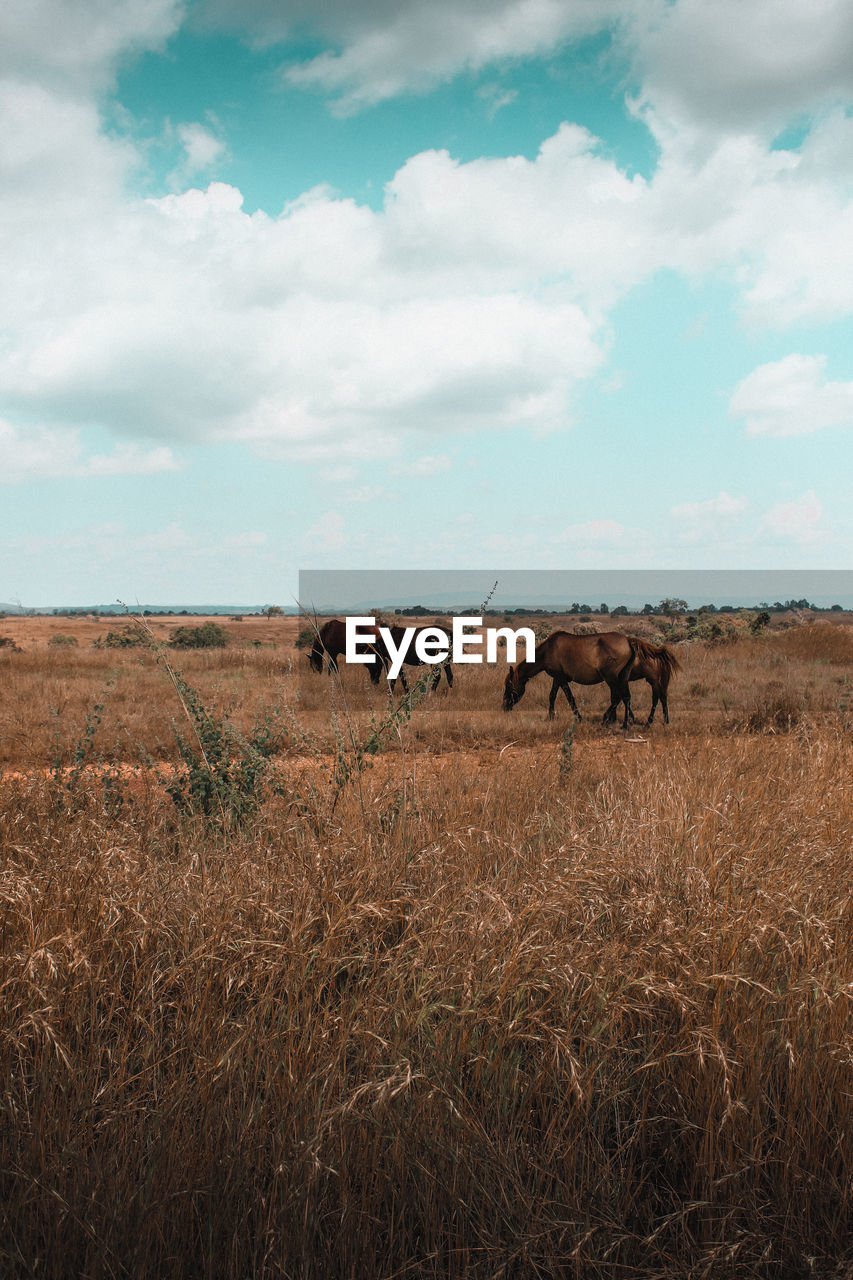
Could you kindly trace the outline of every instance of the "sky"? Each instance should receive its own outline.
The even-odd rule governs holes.
[[[77,0],[31,0],[0,9],[0,600],[30,606],[111,603],[294,603],[300,569],[849,569],[853,556],[853,6],[843,0]]]

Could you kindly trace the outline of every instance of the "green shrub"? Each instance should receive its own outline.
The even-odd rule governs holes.
[[[48,644],[51,647],[77,647],[78,643],[77,638],[69,634],[56,632],[49,637]]]
[[[144,634],[133,627],[126,627],[120,630],[110,630],[102,641],[100,637],[93,643],[93,647],[120,648],[145,646],[148,642]]]
[[[172,632],[169,642],[170,647],[182,649],[217,648],[225,648],[228,642],[228,635],[222,625],[209,621],[199,626],[182,626]]]

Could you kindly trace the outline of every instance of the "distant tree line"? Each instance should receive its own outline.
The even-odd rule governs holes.
[[[816,612],[842,612],[844,607],[837,603],[827,607],[821,607],[803,598],[770,603],[763,601],[753,606],[706,603],[691,610],[685,599],[667,598],[655,604],[647,602],[640,608],[632,609],[621,603],[610,608],[604,601],[596,606],[575,601],[565,608],[530,608],[521,606],[510,609],[487,609],[482,612],[477,605],[455,611],[419,604],[393,609],[396,616],[413,617],[435,616],[438,612],[448,617],[477,615],[510,617],[525,616],[599,615],[612,617],[662,615],[673,617],[690,612],[697,615],[720,614],[734,614],[751,609],[773,613],[786,612],[792,610],[808,610]]]

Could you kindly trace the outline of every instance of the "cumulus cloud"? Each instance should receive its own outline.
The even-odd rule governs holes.
[[[826,357],[792,354],[781,360],[761,365],[738,384],[730,402],[730,414],[745,419],[747,434],[780,437],[808,434],[828,427],[848,427],[853,425],[853,382],[826,380]]]
[[[526,425],[539,430],[570,424],[576,388],[603,368],[609,347],[609,311],[628,290],[664,267],[695,277],[722,269],[733,274],[754,323],[848,314],[853,308],[853,126],[842,110],[827,114],[797,151],[773,151],[758,134],[724,130],[698,148],[690,128],[667,130],[666,121],[690,115],[670,49],[673,30],[684,33],[686,61],[711,32],[722,50],[732,29],[691,0],[653,6],[593,0],[468,0],[434,4],[377,0],[368,5],[256,4],[246,9],[255,39],[273,41],[320,22],[334,48],[304,74],[353,105],[511,56],[550,51],[562,42],[618,20],[648,79],[642,106],[662,145],[654,175],[628,177],[585,129],[567,123],[543,143],[537,157],[490,157],[462,163],[440,150],[413,155],[388,184],[382,208],[372,209],[318,187],[275,216],[244,213],[240,191],[221,182],[148,201],[128,196],[128,179],[140,159],[129,143],[103,131],[94,98],[123,50],[158,46],[181,21],[178,3],[39,0],[24,22],[20,5],[4,17],[17,60],[0,87],[0,231],[8,245],[0,304],[0,389],[9,421],[42,423],[31,439],[35,471],[50,431],[58,434],[46,453],[82,467],[76,432],[95,425],[139,449],[97,465],[163,469],[174,442],[238,440],[266,456],[341,460],[393,456],[407,439],[443,458],[437,438],[472,428]],[[780,35],[764,53],[741,39],[740,59],[767,59],[767,82],[802,65],[802,102],[817,92],[818,70],[843,89],[832,43],[819,33],[799,51]],[[800,369],[799,407],[811,413],[809,431],[838,420],[849,386]],[[789,434],[793,411],[756,406],[760,381],[744,380],[731,402],[752,430]],[[214,165],[225,143],[210,120],[180,126],[188,167]],[[55,20],[76,53],[43,52],[35,36]],[[770,0],[751,0],[737,8],[761,34]],[[238,22],[236,4],[210,0],[209,20]],[[840,43],[838,3],[819,0]],[[716,119],[694,94],[693,116]],[[724,76],[715,59],[705,79]]]
[[[27,480],[63,477],[111,477],[123,475],[146,475],[178,470],[181,465],[168,446],[145,448],[134,442],[119,442],[109,454],[87,454],[76,429],[35,427],[22,428],[0,418],[0,482],[11,483]]]
[[[305,65],[284,65],[290,83],[328,94],[338,111],[352,111],[400,94],[424,91],[462,71],[476,71],[522,57],[548,57],[566,43],[608,28],[613,33],[619,53],[643,85],[636,108],[650,112],[660,125],[745,132],[780,128],[791,116],[838,100],[853,91],[853,25],[847,0],[790,0],[781,9],[778,0],[581,0],[372,0],[368,3],[332,0],[319,6],[308,0],[202,0],[197,11],[208,24],[241,31],[255,44],[272,45],[309,33],[328,47]]]
[[[674,126],[744,132],[777,130],[799,113],[849,97],[853,89],[853,23],[848,0],[793,0],[780,6],[779,0],[680,0],[664,6],[634,5],[631,44],[637,69],[644,82],[640,102],[667,131]]]
[[[554,425],[564,420],[573,385],[594,372],[603,358],[594,320],[565,291],[537,296],[534,284],[548,270],[547,260],[525,262],[526,250],[512,264],[459,263],[458,248],[433,231],[437,259],[431,269],[423,263],[423,237],[430,228],[417,204],[417,184],[407,190],[403,175],[387,209],[378,213],[315,191],[277,218],[242,213],[240,192],[221,183],[158,200],[114,202],[101,216],[61,226],[57,217],[47,238],[21,220],[21,250],[9,267],[0,313],[11,339],[0,358],[0,389],[7,404],[31,417],[95,424],[135,438],[241,439],[267,451],[283,447],[304,457],[322,457],[331,449],[361,456],[393,451],[402,430],[443,431],[481,425]]]
[[[185,13],[185,0],[72,0],[28,0],[25,4],[11,3],[0,6],[0,77],[10,77],[20,82],[37,81],[67,93],[81,93],[85,96],[109,83],[119,58],[131,52],[160,48],[178,28]]]
[[[257,44],[275,44],[306,31],[328,42],[328,48],[306,64],[285,64],[284,73],[289,83],[332,95],[336,111],[349,112],[404,93],[424,91],[464,70],[476,71],[493,63],[526,56],[546,56],[566,40],[591,34],[629,8],[628,0],[485,0],[381,0],[355,4],[345,0],[331,0],[319,7],[308,0],[261,0],[249,7],[231,0],[204,0],[200,13],[208,23],[244,31]]]
[[[209,127],[197,122],[179,124],[176,128],[175,132],[184,152],[182,163],[172,176],[174,180],[187,180],[197,175],[207,173],[227,153],[227,146],[223,139]]]
[[[670,514],[678,520],[689,522],[700,522],[732,519],[740,516],[750,507],[750,500],[744,496],[736,497],[723,490],[719,494],[709,499],[681,503],[670,507]]]

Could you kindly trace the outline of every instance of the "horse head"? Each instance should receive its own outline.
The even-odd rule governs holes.
[[[504,689],[503,707],[506,712],[510,711],[520,699],[522,691],[516,670],[510,667],[506,679]]]

